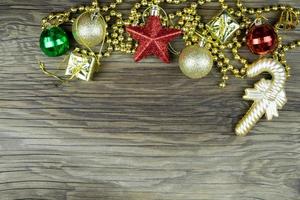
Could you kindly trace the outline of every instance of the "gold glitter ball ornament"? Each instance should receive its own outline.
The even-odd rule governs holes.
[[[78,17],[73,24],[72,28],[72,32],[75,39],[79,44],[84,46],[88,48],[91,48],[101,43],[105,38],[107,25],[103,18],[99,13],[89,12],[85,12]]]
[[[183,49],[183,50],[180,55],[179,60],[179,66],[183,74],[192,79],[199,79],[205,76],[211,71],[213,64],[213,58],[209,50],[199,45],[192,45],[194,46],[189,46]]]

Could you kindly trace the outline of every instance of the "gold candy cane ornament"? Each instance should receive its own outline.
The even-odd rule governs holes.
[[[251,107],[245,115],[240,121],[237,125],[235,130],[236,134],[240,136],[246,136],[249,132],[261,118],[265,115],[268,120],[272,120],[273,116],[278,117],[278,109],[280,109],[286,104],[287,100],[284,88],[286,80],[286,73],[284,68],[282,64],[275,60],[271,59],[264,58],[250,65],[247,71],[247,76],[251,78],[256,76],[264,72],[269,72],[272,76],[272,80],[262,79],[254,85],[254,88],[248,89],[245,90],[245,95],[243,98],[246,100],[250,100],[254,101]]]

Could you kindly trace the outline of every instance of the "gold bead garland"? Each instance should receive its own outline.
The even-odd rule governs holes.
[[[288,10],[297,16],[300,14],[300,10],[284,5],[278,5],[268,6],[261,8],[249,8],[244,5],[241,0],[236,1],[237,10],[229,7],[224,0],[218,0],[221,6],[221,9],[226,10],[237,18],[240,24],[240,28],[230,42],[225,45],[213,40],[210,34],[205,27],[205,23],[201,22],[201,17],[196,10],[200,7],[212,0],[200,0],[190,3],[190,5],[174,13],[170,13],[166,16],[161,16],[163,25],[168,25],[172,28],[183,29],[183,39],[187,46],[199,43],[200,38],[198,33],[201,32],[201,36],[207,38],[208,43],[206,46],[212,53],[217,67],[219,68],[222,75],[221,87],[225,87],[228,79],[228,72],[232,73],[236,78],[244,78],[249,64],[248,60],[239,55],[238,51],[245,43],[245,38],[240,39],[240,35],[246,31],[252,23],[250,16],[253,15],[260,16],[264,13],[275,11],[279,11],[284,12]],[[124,19],[123,14],[117,10],[117,6],[123,2],[122,0],[118,0],[100,8],[107,23],[111,22],[112,16],[115,20],[107,34],[106,45],[106,49],[101,56],[109,57],[113,51],[119,51],[125,53],[133,54],[137,45],[128,35],[125,31],[125,26],[143,23],[141,18],[147,17],[147,13],[141,12],[151,5],[164,3],[178,5],[186,2],[186,0],[156,0],[150,1],[146,0],[142,0],[134,4],[131,9],[128,18]],[[50,15],[42,20],[42,29],[50,25],[60,25],[68,22],[73,23],[76,19],[73,15],[89,11],[94,11],[99,5],[97,1],[93,0],[91,6],[82,6],[74,7],[64,12]],[[298,41],[286,45],[282,45],[282,41],[280,40],[279,48],[274,53],[273,57],[279,60],[285,67],[289,76],[290,69],[285,58],[287,51],[300,45]],[[232,57],[240,63],[241,67],[235,67],[236,63],[232,63],[232,59],[225,54],[225,49],[231,49]],[[276,25],[276,31],[280,28]]]

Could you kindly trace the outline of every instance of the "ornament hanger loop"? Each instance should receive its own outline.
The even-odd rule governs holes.
[[[145,22],[145,18],[146,12],[150,10],[150,15],[153,16],[160,16],[160,12],[161,10],[166,18],[167,16],[168,22],[167,20],[167,25],[168,27],[169,23],[173,25],[173,24],[169,17],[167,13],[163,8],[158,5],[154,4],[155,5],[152,5],[145,9],[142,14],[142,20],[144,24]],[[175,49],[169,42],[169,48],[170,52],[174,54],[175,55],[179,55],[180,53],[179,51],[175,50]]]
[[[154,5],[150,6],[143,11],[142,16],[142,20],[144,24],[145,22],[145,18],[146,12],[150,10],[150,15],[153,16],[160,16],[160,11],[162,11],[164,15],[164,16],[168,18],[168,22],[169,23],[173,24],[171,20],[169,18],[166,11],[161,7],[157,5]],[[168,24],[166,24],[168,25],[170,24]]]
[[[262,25],[263,23],[263,21],[269,21],[269,19],[260,14],[258,14],[257,13],[256,18],[252,24],[253,26],[253,24],[258,25]]]

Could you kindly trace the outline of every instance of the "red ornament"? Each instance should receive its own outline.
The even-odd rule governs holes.
[[[176,29],[164,28],[162,26],[159,16],[150,16],[147,21],[145,26],[130,26],[126,27],[126,30],[131,36],[134,40],[138,41],[139,44],[136,51],[134,58],[136,62],[137,62],[146,57],[150,55],[154,55],[161,59],[164,63],[169,63],[168,43],[174,39],[182,33],[181,30]]]
[[[260,55],[264,55],[269,54],[276,50],[278,46],[278,36],[274,29],[271,25],[267,24],[262,24],[260,25],[253,25],[250,29],[247,35],[246,39],[248,48],[249,48],[252,53]]]

